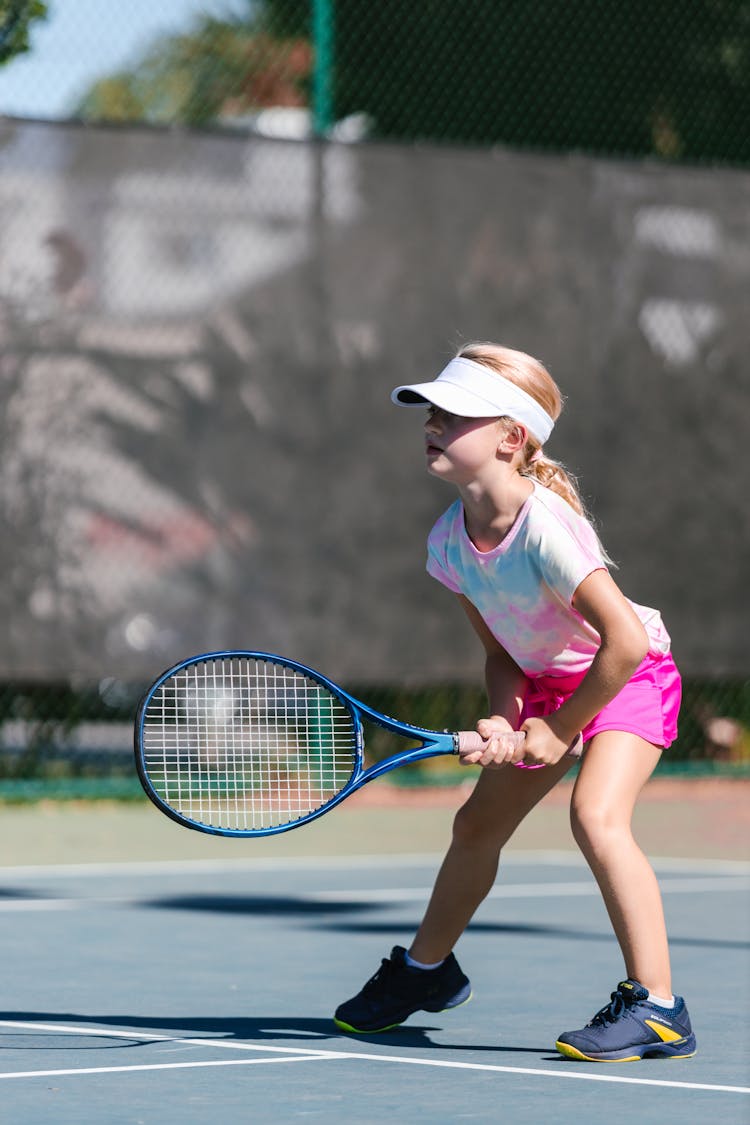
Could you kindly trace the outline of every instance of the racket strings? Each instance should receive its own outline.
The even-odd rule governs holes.
[[[189,820],[212,828],[244,831],[275,828],[302,820],[334,798],[350,780],[358,761],[358,724],[347,706],[323,685],[295,669],[260,658],[233,657],[205,660],[176,672],[161,684],[149,701],[143,720],[143,762],[154,790],[165,804]]]

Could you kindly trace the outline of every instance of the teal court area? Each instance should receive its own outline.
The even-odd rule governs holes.
[[[156,829],[153,858],[86,860],[79,847],[72,862],[24,864],[0,870],[4,984],[0,1026],[0,1087],[6,1120],[63,1125],[194,1122],[329,1119],[372,1122],[391,1116],[406,1121],[547,1121],[552,1103],[561,1122],[655,1122],[676,1114],[685,1122],[744,1122],[750,1109],[748,917],[750,866],[743,858],[674,857],[657,859],[672,940],[676,989],[687,997],[700,1049],[691,1061],[601,1065],[573,1063],[559,1057],[552,1046],[559,1032],[580,1026],[604,1003],[621,975],[617,949],[590,873],[569,847],[511,849],[502,876],[456,950],[474,988],[474,1000],[453,1012],[414,1015],[403,1027],[377,1036],[344,1036],[330,1021],[334,1006],[357,990],[395,943],[407,943],[424,907],[439,859],[438,838],[450,823],[449,810],[432,810],[435,837],[425,831],[403,855],[362,851],[344,832],[355,813],[373,834],[379,819],[399,843],[394,810],[362,808],[291,834],[252,855],[244,842],[206,840],[162,821],[148,809],[130,815]],[[204,853],[183,858],[163,853],[181,846]],[[35,811],[37,823],[58,813]]]

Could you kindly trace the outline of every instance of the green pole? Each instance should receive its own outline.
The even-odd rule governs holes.
[[[313,34],[314,56],[313,89],[313,129],[316,136],[323,136],[332,125],[334,119],[332,90],[334,46],[334,0],[313,0]]]

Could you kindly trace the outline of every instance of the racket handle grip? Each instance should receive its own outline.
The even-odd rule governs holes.
[[[457,736],[458,742],[457,751],[468,753],[479,750],[483,750],[488,742],[476,731],[460,731]],[[525,738],[525,732],[520,731],[502,733],[503,741],[508,748],[516,749],[522,745]]]
[[[470,753],[474,751],[484,749],[487,743],[477,731],[460,731],[456,737],[456,752]],[[503,733],[502,737],[507,746],[515,749],[522,745],[525,738],[525,732],[521,731]],[[574,758],[580,758],[583,751],[583,740],[581,734],[578,734],[568,749],[567,754]],[[523,762],[518,764],[523,766]]]

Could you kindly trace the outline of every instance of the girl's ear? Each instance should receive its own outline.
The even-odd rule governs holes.
[[[524,426],[515,422],[504,423],[504,427],[499,436],[498,447],[498,452],[513,454],[524,449],[528,439],[528,432]]]

